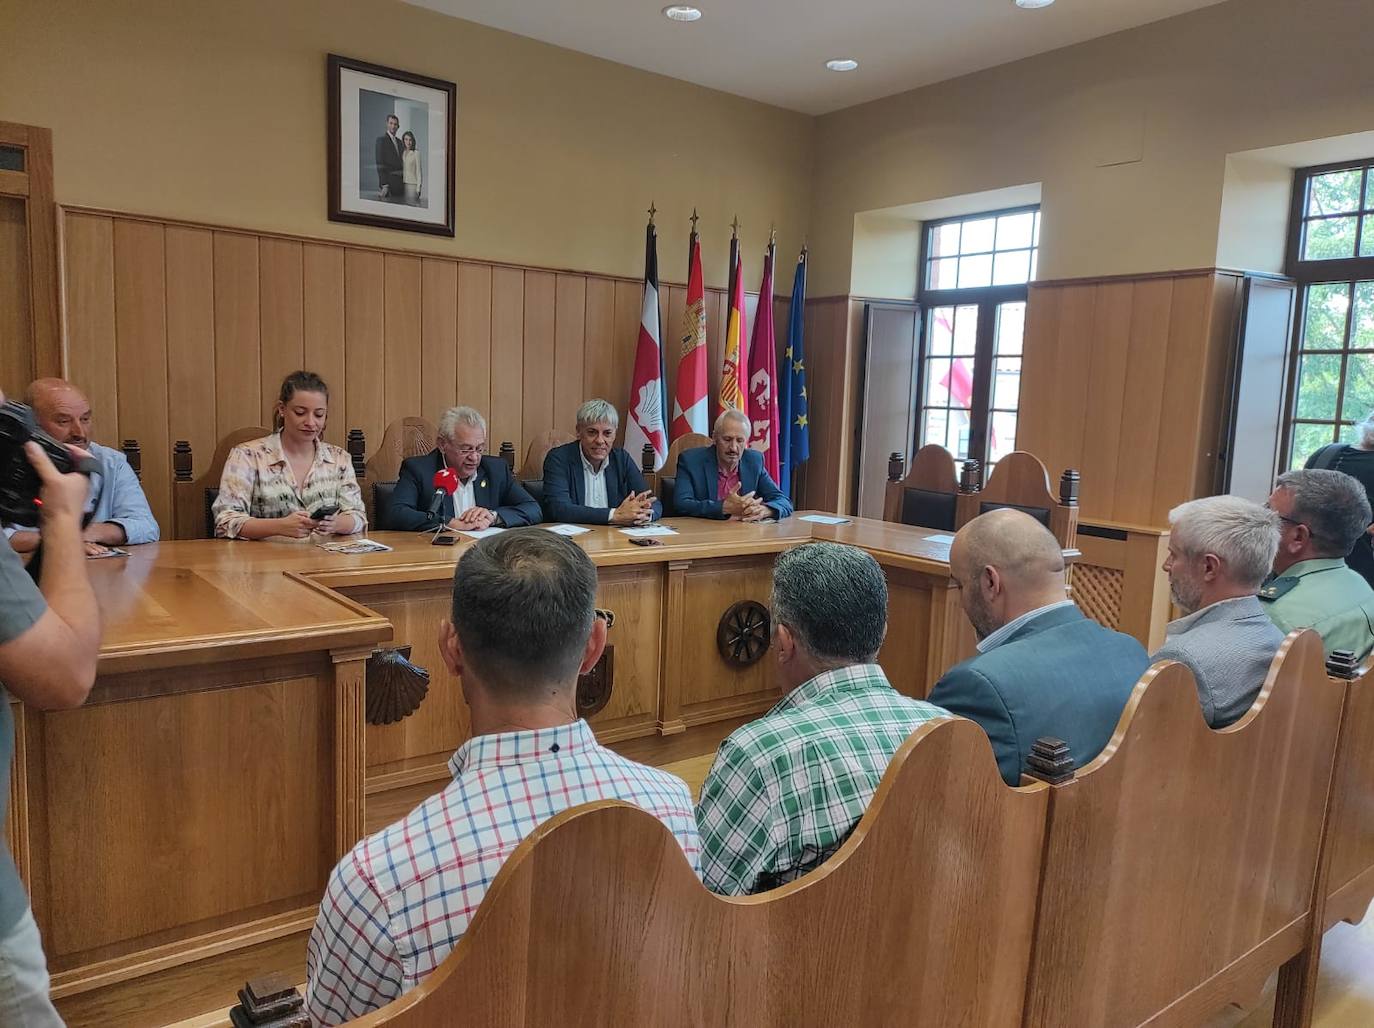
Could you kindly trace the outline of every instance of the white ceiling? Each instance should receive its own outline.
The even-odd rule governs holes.
[[[1020,10],[1009,0],[696,0],[705,17],[693,24],[674,23],[660,13],[667,0],[406,0],[418,6],[596,56],[805,113],[820,114],[1083,41],[1217,3],[1222,0],[1060,0],[1044,10]],[[824,69],[826,59],[851,56],[861,63],[856,72],[836,73]]]

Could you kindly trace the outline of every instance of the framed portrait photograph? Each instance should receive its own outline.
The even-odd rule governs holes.
[[[330,220],[448,236],[455,236],[455,83],[329,54],[327,65],[328,87],[328,187]]]

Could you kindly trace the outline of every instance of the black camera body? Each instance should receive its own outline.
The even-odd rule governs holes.
[[[0,522],[32,528],[38,524],[39,508],[37,501],[41,486],[39,476],[30,463],[24,449],[25,442],[34,441],[42,448],[60,473],[78,472],[89,475],[99,469],[94,459],[78,459],[65,446],[38,428],[31,408],[14,400],[0,404]]]

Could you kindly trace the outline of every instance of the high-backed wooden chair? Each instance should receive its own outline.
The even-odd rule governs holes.
[[[218,494],[223,468],[231,449],[235,446],[271,434],[269,429],[260,426],[242,428],[228,434],[219,441],[204,473],[194,479],[194,456],[189,442],[182,440],[175,442],[173,450],[173,527],[175,539],[211,538],[214,534],[214,522],[211,509]]]
[[[501,869],[458,947],[421,986],[354,1024],[358,1028],[442,1028],[568,1024],[641,1025],[1016,1025],[1021,1017],[1048,788],[1039,783],[1013,791],[1000,781],[986,736],[968,720],[941,720],[924,725],[899,749],[863,819],[838,853],[813,874],[774,891],[739,900],[715,897],[700,884],[673,837],[655,818],[635,808],[609,801],[573,809],[547,822],[521,844]]]
[[[1348,653],[1344,661],[1335,656],[1327,662],[1328,673],[1343,684],[1345,696],[1334,780],[1332,819],[1328,832],[1330,867],[1323,930],[1343,920],[1353,924],[1362,921],[1374,897],[1374,673],[1374,656],[1357,665]]]
[[[1318,860],[1344,689],[1325,676],[1321,639],[1306,631],[1290,635],[1278,652],[1255,704],[1237,723],[1215,732],[1203,720],[1191,671],[1181,664],[1158,663],[1137,684],[1106,751],[1069,781],[1053,786],[1025,1024],[1035,1026],[1196,1025],[1232,1001],[1252,1005],[1268,975],[1283,964],[1275,1025],[1294,1025],[1295,980],[1305,975],[1310,923],[1318,898]]]
[[[650,483],[662,505],[665,517],[674,515],[673,494],[675,486],[676,468],[679,457],[684,450],[710,445],[712,441],[710,437],[696,433],[688,433],[675,440],[670,444],[663,466]]]
[[[961,527],[981,514],[993,510],[1010,507],[1024,511],[1039,520],[1054,534],[1064,549],[1073,549],[1076,543],[1079,473],[1071,469],[1062,473],[1058,495],[1053,491],[1044,464],[1032,454],[1022,451],[1013,451],[997,463],[988,482],[981,488],[964,488],[957,500],[957,526]]]
[[[376,530],[388,527],[381,523],[388,508],[391,494],[398,479],[401,462],[410,457],[426,454],[434,449],[437,432],[435,425],[427,419],[420,417],[403,417],[393,421],[387,426],[380,444],[366,464],[366,478],[372,487],[364,492],[364,500],[368,507],[369,525]]]
[[[542,504],[543,496],[543,468],[545,459],[551,449],[577,439],[574,434],[559,430],[549,430],[536,437],[529,445],[523,465],[516,473],[516,477],[533,497]]]
[[[902,478],[902,455],[894,452],[889,460],[889,478],[886,488],[883,519],[887,521],[953,532],[957,527],[957,501],[959,490],[955,459],[949,451],[937,444],[930,444],[920,448],[913,457],[909,469]]]

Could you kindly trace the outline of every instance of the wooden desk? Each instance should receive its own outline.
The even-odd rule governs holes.
[[[446,762],[470,730],[459,683],[445,671],[437,650],[437,623],[448,616],[454,566],[467,544],[433,548],[427,536],[377,532],[392,552],[348,557],[296,542],[181,541],[134,548],[132,556],[89,565],[107,624],[100,673],[90,701],[80,710],[47,714],[16,708],[18,743],[8,829],[43,932],[56,998],[67,997],[307,930],[331,867],[362,833],[366,796],[447,776]],[[880,658],[896,688],[922,697],[943,670],[972,651],[973,638],[948,578],[947,543],[930,542],[924,529],[867,521],[829,527],[793,518],[770,526],[672,518],[678,534],[657,547],[634,547],[620,531],[600,527],[576,538],[600,568],[599,604],[618,615],[610,633],[615,693],[593,723],[602,741],[665,739],[688,728],[763,712],[777,700],[768,656],[745,668],[728,664],[717,650],[717,626],[728,607],[745,599],[767,604],[775,554],[814,537],[864,547],[886,568],[891,588],[891,628]],[[430,692],[418,711],[396,725],[364,726],[365,658],[388,640],[412,645],[412,658],[432,673]]]

